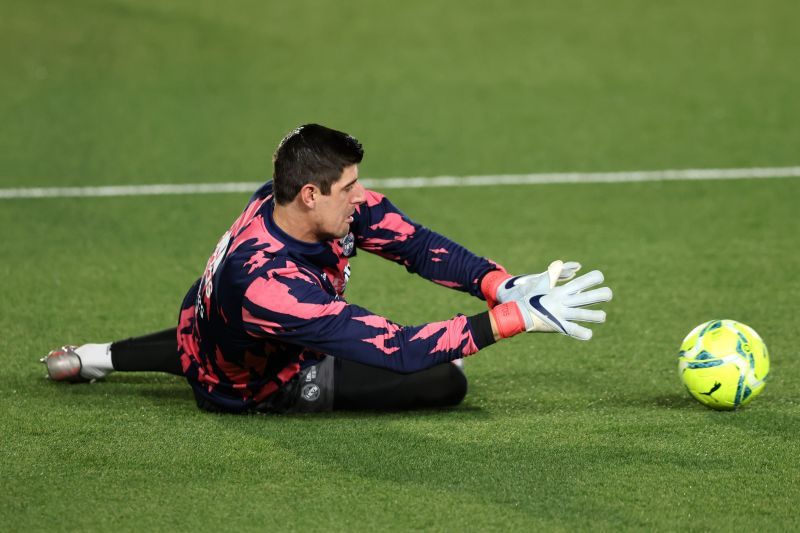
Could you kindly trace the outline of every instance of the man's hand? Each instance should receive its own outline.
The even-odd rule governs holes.
[[[606,312],[594,309],[582,309],[586,306],[611,300],[611,289],[604,287],[585,292],[584,290],[603,282],[603,274],[598,270],[590,272],[563,285],[555,286],[558,280],[572,278],[580,265],[574,262],[566,264],[560,261],[553,261],[547,271],[533,276],[522,276],[528,278],[527,282],[518,284],[511,283],[507,290],[516,292],[516,298],[493,306],[489,312],[489,317],[496,340],[511,337],[524,331],[533,332],[555,332],[586,341],[592,338],[592,331],[588,328],[579,325],[574,322],[588,322],[601,323],[606,321]]]
[[[522,275],[512,277],[497,287],[496,300],[500,304],[523,298],[527,292],[539,292],[543,294],[553,288],[557,282],[563,282],[571,280],[580,269],[582,264],[573,261],[565,262],[557,260],[550,264],[547,271],[536,274]]]
[[[519,306],[527,332],[557,332],[581,340],[589,340],[592,336],[591,330],[574,322],[605,323],[606,313],[601,310],[582,309],[586,306],[611,300],[612,292],[610,288],[604,287],[585,292],[584,289],[603,283],[604,277],[600,271],[592,271],[564,285],[556,287],[545,287],[541,279],[535,284],[530,285],[520,298],[513,300]],[[560,279],[563,274],[563,265],[558,261],[553,263],[547,274],[547,280]]]
[[[541,273],[515,276],[511,276],[504,270],[493,271],[486,275],[482,281],[481,289],[490,308],[502,304],[521,299],[528,292],[534,290],[544,293],[553,288],[557,282],[563,282],[571,280],[581,268],[581,264],[573,261],[565,262],[558,260],[551,263],[547,271]]]

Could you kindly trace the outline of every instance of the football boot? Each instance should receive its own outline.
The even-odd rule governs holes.
[[[92,382],[105,376],[109,371],[97,368],[92,368],[84,365],[81,359],[81,352],[86,352],[99,349],[108,350],[107,345],[86,344],[79,347],[69,345],[53,350],[46,356],[40,359],[40,362],[46,365],[48,374],[46,377],[54,381],[81,382]]]

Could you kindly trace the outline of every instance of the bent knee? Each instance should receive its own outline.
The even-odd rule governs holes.
[[[468,388],[468,380],[462,368],[449,362],[446,366],[446,386],[442,388],[443,395],[442,404],[448,406],[454,406],[460,404],[466,396]]]

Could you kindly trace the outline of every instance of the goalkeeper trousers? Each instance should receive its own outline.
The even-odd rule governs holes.
[[[467,393],[467,380],[461,368],[451,363],[440,364],[419,372],[408,374],[401,374],[385,369],[329,356],[327,360],[315,366],[325,369],[332,368],[332,394],[328,403],[330,408],[338,410],[398,410],[457,406]],[[115,371],[157,371],[183,376],[178,355],[176,327],[158,332],[112,343],[111,348],[112,363]],[[292,379],[280,396],[286,399],[278,411],[283,412],[304,411],[304,387],[299,387]],[[210,411],[221,411],[198,396],[198,407]],[[303,376],[309,375],[305,370]]]

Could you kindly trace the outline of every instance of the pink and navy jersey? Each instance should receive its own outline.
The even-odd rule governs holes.
[[[343,296],[350,273],[349,261],[359,248],[404,265],[406,269],[432,281],[482,298],[479,281],[487,272],[499,268],[495,263],[477,256],[452,241],[408,219],[380,193],[366,191],[367,202],[358,206],[348,235],[341,239],[318,243],[301,242],[284,233],[273,221],[272,181],[267,183],[254,194],[247,207],[217,244],[203,275],[186,294],[179,319],[178,342],[183,372],[197,392],[232,410],[245,410],[265,400],[305,367],[318,361],[325,354],[407,373],[473,354],[488,343],[484,334],[477,334],[472,320],[460,314],[448,320],[415,326],[403,326],[346,301]]]

